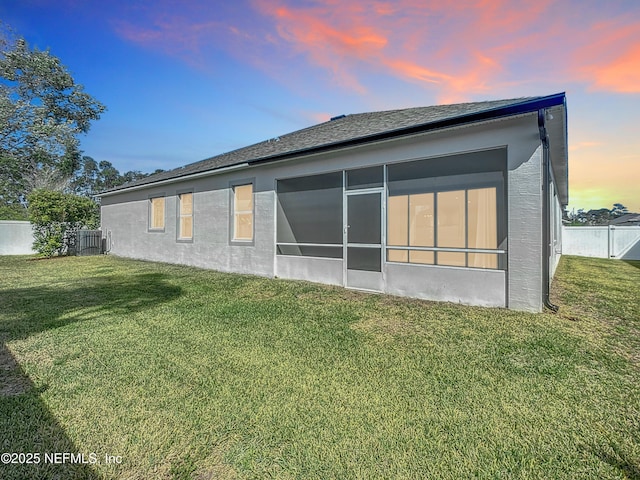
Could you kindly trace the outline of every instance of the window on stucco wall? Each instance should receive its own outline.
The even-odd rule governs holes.
[[[237,185],[233,186],[233,241],[253,241],[254,220],[253,184],[245,184],[243,185]]]
[[[165,226],[165,197],[154,197],[149,199],[150,200],[149,213],[149,230],[164,230]]]
[[[178,217],[179,217],[178,230],[178,240],[191,240],[193,237],[193,193],[191,192],[179,194]]]

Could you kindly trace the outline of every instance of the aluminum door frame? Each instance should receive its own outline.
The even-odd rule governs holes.
[[[344,190],[343,213],[343,275],[345,288],[378,292],[383,292],[385,285],[384,267],[386,236],[386,222],[385,187],[370,188],[355,190]],[[348,241],[348,231],[349,227],[348,208],[349,197],[362,195],[375,194],[379,195],[380,207],[380,244],[350,244]],[[348,269],[347,267],[349,247],[370,248],[380,248],[380,272],[375,272],[362,270]]]

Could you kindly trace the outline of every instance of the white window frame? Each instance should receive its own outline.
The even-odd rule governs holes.
[[[193,190],[184,190],[176,193],[177,201],[177,222],[176,229],[177,241],[186,243],[193,242],[194,230],[194,204],[195,196]],[[184,214],[182,210],[182,195],[191,195],[192,206],[190,214]],[[187,217],[191,217],[191,236],[186,237],[182,235],[182,219]]]
[[[230,183],[230,195],[229,236],[229,242],[233,245],[254,245],[255,239],[255,223],[256,219],[255,210],[255,178],[234,181]],[[251,210],[236,210],[236,188],[239,187],[247,186],[250,185],[252,190],[251,193],[252,197]],[[238,238],[236,235],[236,219],[238,215],[251,214],[252,224],[251,239],[243,238]]]
[[[166,224],[166,211],[167,213],[166,204],[166,195],[163,193],[159,194],[156,194],[148,197],[149,201],[148,214],[148,231],[160,233],[165,232]],[[158,199],[162,199],[163,205],[162,226],[154,226],[153,222],[155,214],[154,201]]]

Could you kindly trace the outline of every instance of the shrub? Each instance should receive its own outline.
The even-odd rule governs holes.
[[[27,209],[23,205],[19,204],[6,204],[4,205],[0,205],[0,220],[11,220],[24,221],[28,220]]]
[[[34,228],[34,249],[42,256],[64,255],[69,253],[70,248],[74,243],[77,230],[83,228],[97,228],[99,221],[99,207],[95,202],[85,197],[48,190],[35,190],[28,197],[29,209],[29,218]]]

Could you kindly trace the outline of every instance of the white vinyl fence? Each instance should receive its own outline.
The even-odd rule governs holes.
[[[566,255],[572,255],[603,258],[613,258],[627,260],[640,260],[640,226],[579,226],[577,227],[563,227],[562,240],[562,253]]]
[[[26,221],[12,221],[0,220],[0,255],[16,255],[31,254],[35,252],[32,248],[34,240],[32,228],[30,222]]]

